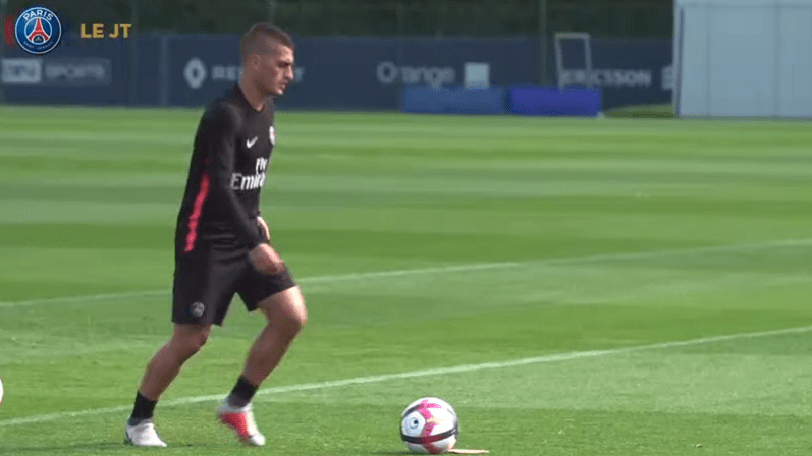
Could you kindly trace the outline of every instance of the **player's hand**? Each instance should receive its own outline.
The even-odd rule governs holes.
[[[284,270],[284,264],[277,252],[268,243],[261,243],[249,252],[249,259],[252,264],[259,272],[270,275],[276,274]]]
[[[267,224],[261,216],[260,215],[257,219],[258,223],[262,229],[266,239],[270,240],[270,235],[269,228]]]

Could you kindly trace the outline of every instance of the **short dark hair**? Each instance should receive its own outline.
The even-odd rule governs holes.
[[[263,53],[271,51],[266,44],[271,41],[294,50],[294,45],[290,36],[278,27],[269,22],[259,22],[252,26],[241,38],[239,48],[241,62],[244,61],[248,55],[255,53]],[[266,40],[260,39],[265,38]]]

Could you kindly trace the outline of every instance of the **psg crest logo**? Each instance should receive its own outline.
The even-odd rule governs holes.
[[[22,12],[15,22],[14,31],[15,37],[17,42],[22,49],[30,53],[39,55],[47,53],[51,51],[58,45],[62,35],[62,26],[56,14],[47,8],[37,6],[26,9]]]

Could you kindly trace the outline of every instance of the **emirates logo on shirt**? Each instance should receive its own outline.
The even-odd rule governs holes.
[[[255,165],[255,174],[250,175],[246,175],[239,173],[232,173],[230,185],[233,190],[255,190],[263,187],[266,177],[266,172],[269,160],[266,158],[258,158]]]

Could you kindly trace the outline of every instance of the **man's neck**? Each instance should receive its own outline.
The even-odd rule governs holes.
[[[240,79],[238,86],[249,103],[257,112],[261,111],[264,109],[267,97],[266,97],[254,86],[246,82],[245,79]]]

